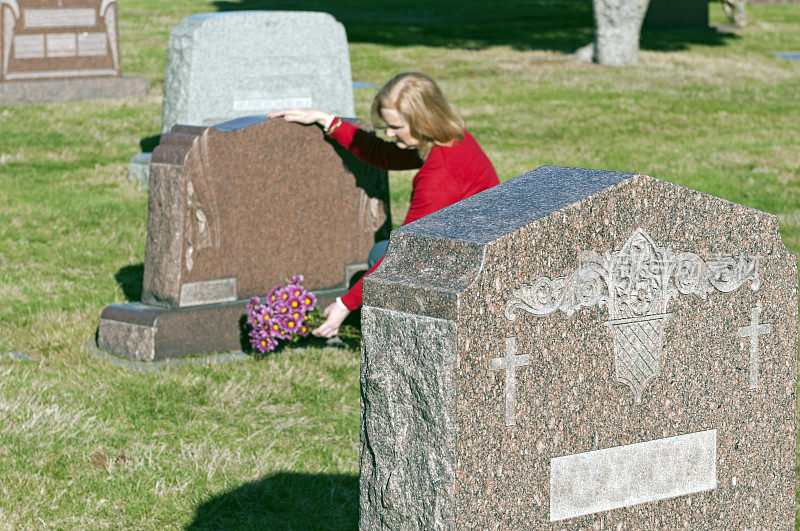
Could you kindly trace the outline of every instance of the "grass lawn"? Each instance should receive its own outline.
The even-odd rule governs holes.
[[[215,527],[354,528],[358,513],[358,353],[345,349],[286,350],[264,360],[212,365],[189,364],[154,372],[129,371],[87,354],[83,345],[93,340],[102,307],[138,299],[145,238],[146,192],[127,179],[127,162],[159,129],[168,32],[187,14],[232,9],[281,9],[329,11],[345,24],[349,36],[353,79],[379,85],[400,70],[421,70],[433,76],[457,105],[504,181],[544,163],[640,172],[773,213],[780,217],[783,240],[794,253],[800,252],[800,63],[774,57],[772,51],[800,51],[800,5],[752,5],[753,25],[739,32],[673,32],[642,35],[641,67],[618,69],[571,63],[566,54],[592,40],[592,14],[589,0],[512,0],[489,10],[483,2],[449,0],[407,3],[294,1],[120,0],[119,25],[124,74],[149,78],[152,92],[146,98],[0,107],[0,527],[65,528],[129,527],[140,528]],[[391,174],[393,219],[402,220],[409,201],[410,172]],[[355,91],[358,114],[366,118],[374,88]],[[711,4],[712,24],[727,23],[717,3]],[[34,361],[12,361],[5,352],[27,352]]]

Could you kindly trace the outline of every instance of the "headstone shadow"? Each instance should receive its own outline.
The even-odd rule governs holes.
[[[146,137],[141,138],[139,144],[142,152],[151,152],[160,144],[161,134],[157,135],[153,135]]]
[[[144,267],[142,263],[122,267],[114,276],[115,279],[122,290],[126,300],[130,302],[141,300]]]
[[[214,496],[198,505],[192,522],[186,527],[187,530],[222,529],[353,529],[358,527],[359,504],[358,476],[341,474],[311,474],[288,472],[280,472],[242,485],[232,490]]]

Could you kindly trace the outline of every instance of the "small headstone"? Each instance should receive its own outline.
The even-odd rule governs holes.
[[[273,111],[297,107],[315,108],[341,116],[355,116],[351,71],[345,29],[334,17],[326,13],[277,11],[247,11],[201,14],[187,17],[171,31],[167,58],[162,117],[162,132],[167,132],[175,125],[211,125],[247,115],[266,114]]]
[[[60,0],[3,0],[0,5],[0,104],[73,100],[78,99],[144,96],[149,86],[146,79],[121,77],[117,22],[117,0],[73,0],[65,4]]]
[[[709,25],[708,6],[708,0],[650,0],[643,24],[643,30],[673,30],[677,29],[696,30],[708,29]]]
[[[325,138],[318,128],[255,116],[210,127],[177,126],[163,137],[152,159],[142,303],[108,306],[101,315],[97,345],[109,352],[135,360],[155,360],[192,354],[238,350],[244,337],[240,325],[249,296],[265,296],[275,284],[284,283],[297,274],[305,277],[304,286],[317,294],[321,305],[344,293],[353,274],[366,268],[366,258],[375,240],[387,238],[389,229],[387,173],[370,167]]]
[[[643,175],[544,166],[394,231],[383,264],[365,280],[362,319],[361,529],[393,527],[432,528],[506,528],[657,529],[782,529],[794,527],[795,510],[798,305],[797,258],[782,244],[775,216]]]
[[[139,183],[144,187],[149,187],[149,177],[150,173],[149,168],[152,157],[152,153],[148,152],[143,152],[133,156],[129,164],[129,175],[131,179]]]
[[[778,56],[776,57],[787,59],[793,61],[800,61],[800,52],[773,52],[773,55]]]

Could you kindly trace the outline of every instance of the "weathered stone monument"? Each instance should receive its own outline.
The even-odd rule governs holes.
[[[185,18],[171,31],[166,65],[162,117],[162,133],[169,131],[177,124],[207,126],[245,116],[298,107],[316,108],[343,117],[355,116],[351,72],[346,34],[343,25],[328,13],[279,11],[244,11],[192,15]],[[140,155],[131,162],[131,177],[146,183],[148,166],[146,157]]]
[[[394,231],[383,264],[364,281],[361,452],[361,528],[427,528],[786,529],[794,526],[795,497],[798,282],[797,258],[782,245],[775,216],[643,175],[544,166]]]
[[[304,286],[317,294],[321,305],[344,293],[353,274],[366,268],[366,258],[375,241],[386,238],[390,227],[387,174],[363,163],[324,137],[319,128],[250,116],[212,127],[175,126],[161,141],[153,156],[145,255],[142,303],[108,306],[101,314],[97,346],[121,357],[150,361],[193,354],[239,350],[245,337],[240,325],[249,296],[264,296],[276,283],[284,283],[297,274],[305,277]]]
[[[117,24],[117,0],[0,0],[0,104],[53,101],[65,101],[79,99],[119,97],[135,97],[145,95],[149,89],[147,79],[121,77]]]

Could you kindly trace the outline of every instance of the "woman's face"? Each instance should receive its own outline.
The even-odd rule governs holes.
[[[411,135],[409,125],[397,110],[390,108],[382,108],[380,112],[383,119],[387,125],[386,133],[389,138],[394,138],[398,146],[404,149],[411,149],[416,147],[420,142]]]

